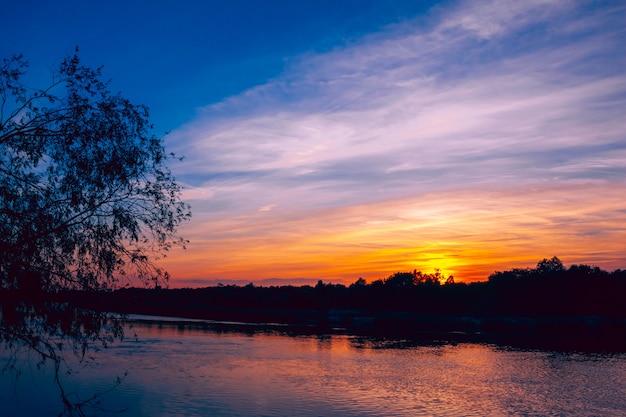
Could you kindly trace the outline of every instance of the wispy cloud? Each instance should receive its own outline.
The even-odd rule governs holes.
[[[427,245],[404,252],[392,245],[392,237],[405,201],[419,205],[433,193],[480,196],[483,205],[500,207],[486,217],[470,219],[473,226],[458,241],[478,247],[493,238],[491,223],[498,213],[524,217],[512,207],[525,204],[537,218],[550,219],[554,210],[571,210],[575,219],[584,207],[596,207],[600,214],[586,221],[586,233],[609,226],[611,237],[626,237],[615,221],[624,217],[614,210],[602,211],[602,200],[611,200],[611,190],[623,188],[626,176],[626,55],[624,47],[626,7],[618,3],[599,8],[591,4],[546,1],[526,2],[471,2],[434,9],[429,15],[397,26],[324,54],[313,54],[293,59],[285,73],[273,81],[201,110],[196,121],[168,136],[169,145],[188,157],[177,176],[188,185],[187,197],[194,207],[192,255],[199,259],[207,250],[220,254],[220,258],[198,264],[197,277],[217,270],[292,278],[316,271],[327,274],[355,265],[344,245],[343,232],[381,236],[352,254],[357,258],[380,252],[380,261],[389,267],[399,258],[391,252],[398,249],[406,264],[431,266],[428,253],[438,253]],[[545,205],[526,192],[518,199],[489,194],[484,190],[527,190],[539,187],[575,191],[582,187],[597,187],[592,200],[569,199],[567,193],[559,192],[557,200]],[[444,230],[455,228],[466,218],[457,214],[473,208],[464,198],[449,198],[428,203],[441,225],[440,239],[449,239]],[[550,242],[558,250],[557,233],[533,238],[531,222],[526,233],[509,242],[504,251],[523,248],[528,256],[534,256]],[[434,220],[417,216],[399,222],[417,234]],[[466,263],[461,252],[450,254],[458,266]],[[430,229],[428,240],[439,246],[436,229]],[[316,268],[301,260],[310,258],[317,250]],[[246,247],[246,254],[235,254],[238,247]],[[353,209],[360,213],[354,224]]]

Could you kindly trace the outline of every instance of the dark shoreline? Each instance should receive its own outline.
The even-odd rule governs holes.
[[[276,321],[266,322],[252,319],[246,314],[247,320],[236,320],[244,316],[234,315],[229,319],[222,319],[131,315],[127,322],[173,326],[183,329],[206,330],[221,333],[241,333],[250,335],[268,333],[292,336],[319,336],[342,335],[394,342],[400,342],[419,345],[470,343],[483,343],[518,349],[597,353],[626,353],[626,320],[596,316],[560,317],[484,317],[396,313],[390,312],[376,315],[350,310],[331,310],[324,312],[311,312],[293,311],[285,322]]]
[[[389,278],[368,283],[361,279],[348,286],[320,282],[315,286],[292,286],[258,287],[254,285],[172,289],[125,288],[112,291],[67,291],[55,293],[23,293],[0,290],[0,300],[30,299],[39,303],[54,302],[59,309],[105,312],[210,320],[213,327],[219,330],[238,329],[245,331],[277,331],[287,334],[343,334],[367,337],[421,341],[480,342],[531,349],[601,352],[626,352],[626,271],[618,270],[609,272],[585,265],[573,265],[566,270],[557,257],[539,262],[536,269],[516,269],[492,274],[488,281],[466,284],[447,279],[443,284],[440,275],[426,274],[417,271],[393,274]]]

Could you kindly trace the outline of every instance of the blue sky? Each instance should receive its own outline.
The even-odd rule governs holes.
[[[404,21],[427,9],[430,2],[353,0],[256,1],[252,0],[208,1],[31,1],[5,2],[2,8],[0,33],[5,40],[0,50],[5,57],[13,53],[24,53],[29,59],[34,69],[44,74],[78,45],[84,62],[94,66],[105,65],[105,73],[113,82],[113,86],[152,109],[156,123],[169,131],[193,118],[195,109],[239,93],[280,75],[291,60],[303,54],[328,51],[387,25]]]
[[[440,268],[464,280],[482,279],[495,269],[534,265],[540,258],[558,255],[566,264],[584,262],[612,269],[626,266],[626,8],[624,2],[540,1],[358,1],[106,2],[10,3],[0,16],[1,56],[22,52],[31,62],[33,80],[45,80],[53,66],[78,45],[85,63],[103,66],[113,88],[150,107],[157,134],[167,131],[166,147],[186,157],[184,162],[172,166],[195,216],[182,232],[192,241],[187,252],[173,252],[165,264],[180,285],[198,285],[220,281],[246,282],[280,278],[290,283],[321,279],[349,283],[360,277],[379,278],[399,270]]]

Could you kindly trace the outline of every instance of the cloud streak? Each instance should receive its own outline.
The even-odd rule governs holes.
[[[175,266],[183,278],[310,278],[347,280],[361,275],[390,273],[401,268],[442,268],[477,280],[488,265],[499,265],[504,260],[523,262],[552,254],[614,267],[626,264],[616,253],[625,248],[611,239],[626,241],[615,191],[624,189],[626,174],[626,85],[623,19],[626,11],[619,3],[600,8],[566,2],[460,2],[431,10],[429,15],[391,27],[333,51],[294,58],[285,73],[270,82],[201,110],[196,121],[170,134],[167,145],[188,157],[176,175],[187,185],[186,195],[194,209],[191,250],[185,257],[196,269]],[[572,234],[582,246],[598,238],[607,249],[604,255],[589,253],[589,259],[584,259],[584,248],[571,246]],[[498,230],[511,227],[511,237],[499,243],[500,253],[489,255]],[[577,198],[582,191],[590,198]]]

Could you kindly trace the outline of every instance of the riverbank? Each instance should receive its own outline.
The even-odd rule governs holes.
[[[391,312],[377,313],[349,310],[305,311],[251,311],[247,310],[213,315],[209,314],[201,318],[193,317],[173,317],[130,314],[129,323],[146,323],[174,325],[180,328],[204,329],[226,333],[233,332],[249,334],[276,333],[293,336],[304,335],[345,335],[408,342],[417,344],[464,343],[485,343],[515,348],[566,351],[595,352],[626,352],[626,319],[592,316],[546,317],[488,317]]]
[[[252,284],[244,286],[219,286],[200,288],[164,289],[128,288],[110,292],[68,292],[52,296],[83,308],[127,314],[138,314],[207,320],[258,329],[306,334],[346,334],[371,337],[435,341],[439,340],[483,342],[515,347],[543,349],[626,352],[626,271],[608,272],[582,265],[575,265],[569,268],[512,270],[493,274],[488,281],[468,284],[449,281],[444,283],[420,273],[397,273],[387,279],[366,283],[362,279],[349,286],[319,282],[315,287],[303,286],[257,287]]]

